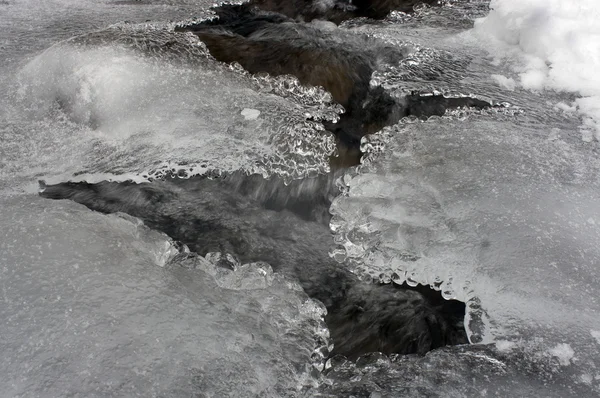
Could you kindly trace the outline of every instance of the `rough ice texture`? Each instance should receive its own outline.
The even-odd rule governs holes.
[[[600,14],[600,3],[596,0],[520,0],[492,0],[490,4],[491,11],[488,16],[475,22],[475,32],[486,41],[491,38],[495,43],[491,52],[498,58],[506,57],[513,63],[514,71],[518,74],[520,83],[524,88],[533,90],[550,89],[572,92],[582,96],[574,102],[580,112],[587,117],[582,128],[594,130],[596,137],[600,139],[600,63],[600,25],[598,21]]]
[[[6,176],[25,178],[41,174],[51,182],[95,175],[133,177],[151,179],[174,173],[183,176],[203,173],[210,170],[242,170],[267,175],[276,174],[291,178],[309,176],[328,171],[328,157],[335,149],[333,136],[325,130],[319,120],[335,120],[343,109],[332,104],[330,96],[322,90],[304,88],[293,78],[252,77],[238,68],[219,63],[210,56],[202,43],[191,34],[170,32],[170,26],[121,24],[55,45],[29,62],[19,74],[17,88],[10,87],[5,111],[11,134],[0,155],[6,163]],[[254,109],[256,117],[248,118],[241,113],[245,109]]]
[[[474,346],[455,346],[433,351],[424,356],[415,355],[386,357],[378,353],[368,354],[354,362],[347,361],[342,358],[333,358],[327,363],[325,372],[328,382],[319,386],[312,395],[327,398],[347,396],[362,397],[394,398],[399,397],[422,398],[440,397],[449,398],[482,397],[550,397],[555,398],[578,397],[596,397],[600,391],[600,380],[594,379],[597,373],[593,368],[587,369],[582,374],[570,367],[564,367],[555,356],[550,354],[532,355],[531,347],[519,346],[509,352],[503,352],[490,345],[476,345]]]
[[[568,132],[555,133],[541,125],[530,126],[478,117],[465,121],[445,120],[444,124],[431,122],[393,126],[376,135],[365,137],[362,148],[368,152],[360,169],[347,174],[341,182],[347,192],[335,200],[331,208],[332,217],[331,225],[339,248],[332,255],[350,265],[355,272],[388,281],[430,284],[440,289],[445,297],[467,301],[468,312],[465,322],[472,341],[517,340],[544,336],[548,345],[544,350],[562,343],[570,344],[581,363],[596,364],[597,358],[590,350],[595,344],[589,330],[597,330],[600,291],[596,281],[600,276],[600,232],[596,224],[600,218],[600,208],[597,204],[600,164],[591,147]]]
[[[127,396],[150,397],[179,396],[252,396],[281,397],[295,394],[304,386],[314,384],[313,369],[323,358],[313,354],[316,347],[327,344],[327,330],[322,322],[323,308],[307,297],[298,286],[273,273],[267,264],[233,264],[227,269],[214,265],[215,256],[203,258],[180,252],[165,235],[148,229],[137,219],[124,215],[101,215],[68,201],[48,201],[34,197],[17,197],[3,201],[0,207],[0,279],[2,287],[0,298],[0,375],[0,390],[3,396]]]

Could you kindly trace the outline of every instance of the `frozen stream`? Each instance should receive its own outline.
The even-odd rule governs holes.
[[[591,0],[573,5],[565,0],[493,1],[491,14],[488,1],[460,0],[410,16],[396,12],[382,22],[348,21],[340,27],[347,34],[364,34],[406,49],[410,56],[398,64],[381,66],[372,80],[398,97],[413,90],[477,96],[507,105],[493,110],[460,110],[426,120],[407,119],[363,139],[363,164],[348,170],[338,184],[344,189],[331,205],[331,255],[357,274],[392,281],[435,285],[445,296],[467,302],[466,329],[472,344],[435,350],[424,356],[367,355],[355,362],[322,358],[329,337],[322,304],[310,299],[296,282],[272,272],[267,263],[237,265],[234,272],[218,266],[220,253],[201,257],[188,253],[165,235],[124,214],[102,215],[70,201],[53,201],[37,196],[38,181],[146,181],[176,172],[182,176],[218,171],[235,171],[307,179],[329,171],[328,159],[335,149],[334,138],[319,122],[336,120],[341,110],[323,90],[303,87],[293,79],[256,77],[213,60],[202,43],[191,34],[173,32],[173,22],[207,17],[210,2],[186,0],[128,1],[0,0],[0,294],[0,397],[103,396],[256,396],[473,397],[600,397],[600,132],[600,85],[596,72],[600,66],[599,7]],[[257,224],[258,212],[245,220]]]

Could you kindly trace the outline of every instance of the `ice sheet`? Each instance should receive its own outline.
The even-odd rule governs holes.
[[[331,209],[333,216],[331,225],[341,248],[333,253],[340,260],[348,260],[355,271],[388,281],[431,284],[438,287],[447,298],[457,298],[467,302],[468,312],[465,322],[472,342],[543,340],[533,351],[540,350],[546,355],[565,354],[565,343],[574,351],[577,366],[597,366],[598,348],[589,333],[598,328],[600,261],[600,209],[597,200],[600,189],[598,175],[600,164],[593,149],[579,140],[575,132],[533,127],[481,118],[473,118],[466,121],[429,122],[395,126],[365,140],[364,149],[370,152],[361,171],[347,175],[342,185],[346,186],[347,194],[336,199]]]
[[[207,259],[182,256],[165,235],[147,229],[137,219],[127,216],[105,216],[68,201],[51,201],[33,197],[17,197],[1,202],[0,219],[3,227],[0,233],[0,351],[2,355],[0,366],[0,396],[191,396],[200,393],[204,396],[286,396],[315,381],[312,375],[313,350],[326,341],[327,331],[322,324],[323,308],[308,299],[298,286],[272,273],[266,264],[240,265],[233,271],[217,267]]]
[[[533,355],[530,348],[514,347],[508,350],[502,349],[497,345],[471,346],[449,347],[431,352],[424,357],[416,355],[387,357],[375,353],[361,358],[355,363],[339,359],[333,359],[328,362],[326,373],[331,383],[321,385],[318,389],[319,396],[330,398],[342,396],[363,396],[392,398],[396,397],[419,398],[443,397],[447,398],[482,397],[550,397],[554,398],[577,397],[595,397],[598,393],[597,372],[591,368],[579,373],[560,363],[556,357]]]

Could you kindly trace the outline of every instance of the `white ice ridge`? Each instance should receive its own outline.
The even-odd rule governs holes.
[[[539,90],[548,89],[572,92],[582,96],[573,104],[585,118],[583,129],[594,132],[596,139],[600,139],[600,76],[597,72],[600,68],[600,1],[594,0],[492,0],[490,4],[490,12],[487,17],[477,20],[475,24],[475,33],[489,45],[488,40],[495,42],[492,46],[494,55],[499,58],[509,58],[521,86],[527,89]]]

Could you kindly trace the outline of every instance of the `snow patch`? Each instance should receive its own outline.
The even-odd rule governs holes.
[[[516,87],[516,83],[513,78],[508,78],[502,75],[501,75],[493,74],[495,75],[491,75],[491,76],[496,83],[503,88],[513,91]]]
[[[600,343],[600,331],[598,331],[592,330],[591,333],[592,337],[595,338],[596,341],[599,345]]]
[[[553,348],[548,351],[553,356],[557,358],[562,366],[566,366],[570,365],[572,360],[574,356],[574,351],[569,344],[564,343],[562,344],[558,344]]]
[[[513,342],[508,341],[504,340],[498,340],[500,341],[496,341],[496,348],[501,352],[506,352],[510,351],[515,348],[516,344]]]
[[[594,379],[592,375],[588,374],[581,374],[580,377],[581,382],[588,385],[592,385]]]
[[[245,120],[255,120],[259,117],[260,113],[260,111],[256,109],[255,109],[246,108],[241,111],[241,115],[244,116]]]
[[[489,15],[476,21],[474,30],[477,36],[485,40],[487,46],[491,40],[495,57],[509,59],[513,69],[520,76],[520,85],[526,89],[535,90],[551,89],[576,93],[583,97],[572,103],[584,117],[583,129],[592,130],[596,139],[600,138],[600,75],[596,72],[600,67],[600,26],[597,22],[600,15],[600,2],[596,0],[522,0],[517,2],[512,0],[491,0]]]

